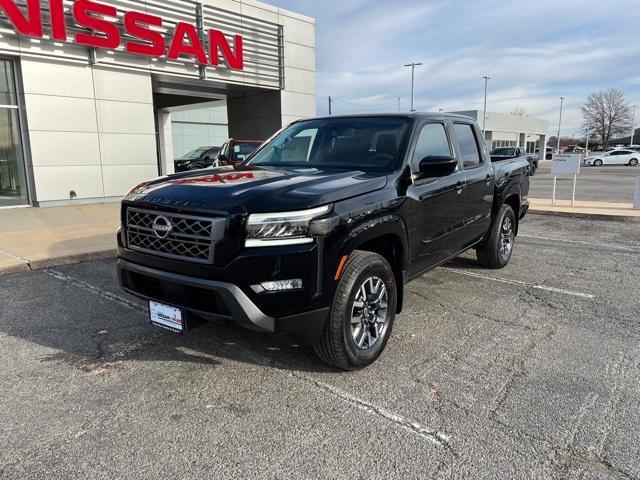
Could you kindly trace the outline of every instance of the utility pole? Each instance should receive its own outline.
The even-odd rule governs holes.
[[[414,103],[415,80],[415,67],[423,65],[422,63],[418,63],[414,62],[409,64],[403,65],[406,67],[411,67],[412,71],[411,88],[411,112],[415,112]]]
[[[487,108],[487,98],[488,86],[488,82],[491,78],[487,76],[484,76],[485,83],[484,98],[483,120],[483,135],[486,139],[486,128]]]
[[[630,146],[633,146],[634,144],[635,128],[635,117],[637,106],[638,105],[633,105],[632,125],[630,142]]]
[[[332,115],[332,103],[333,101],[331,96],[329,96],[328,99],[328,109],[329,115]]]
[[[397,99],[398,109],[399,113],[401,110],[401,98],[399,97]]]
[[[559,125],[558,129],[557,148],[559,154],[561,146],[560,140],[561,130],[562,115],[563,109],[563,103],[565,99],[565,97],[560,97],[561,102],[560,104],[560,108]]]

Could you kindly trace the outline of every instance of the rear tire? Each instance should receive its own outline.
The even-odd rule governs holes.
[[[500,269],[506,266],[509,262],[513,249],[515,237],[516,225],[516,217],[512,208],[508,204],[503,204],[497,216],[491,229],[489,238],[479,247],[476,250],[477,257],[479,264],[485,267],[493,269]]]
[[[328,364],[344,370],[354,370],[366,367],[375,361],[382,353],[390,336],[395,318],[397,299],[397,288],[395,276],[389,262],[379,254],[356,250],[349,257],[338,285],[334,298],[331,313],[319,342],[314,347],[314,351],[321,360]]]
[[[638,164],[638,159],[634,159],[636,158],[632,159],[631,158],[629,165],[633,167],[633,166],[637,166]]]

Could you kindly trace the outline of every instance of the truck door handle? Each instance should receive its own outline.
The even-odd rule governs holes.
[[[461,181],[459,181],[456,183],[456,187],[455,187],[458,194],[461,194],[465,185],[465,182]]]
[[[489,185],[491,182],[491,175],[487,174],[486,178],[485,179],[486,184]]]

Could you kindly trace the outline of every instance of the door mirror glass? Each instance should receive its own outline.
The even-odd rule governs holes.
[[[457,159],[449,155],[430,155],[423,158],[419,163],[419,170],[422,177],[443,177],[452,173],[456,170],[458,163]]]

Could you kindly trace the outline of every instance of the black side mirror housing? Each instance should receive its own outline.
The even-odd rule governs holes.
[[[442,177],[447,176],[454,172],[458,165],[458,160],[454,157],[446,155],[432,155],[424,158],[420,161],[419,166],[420,176],[424,178],[429,177]]]

